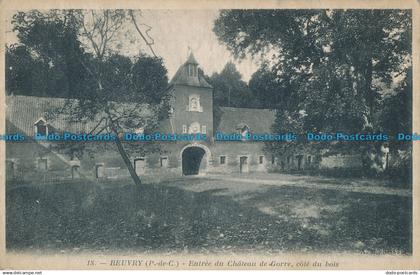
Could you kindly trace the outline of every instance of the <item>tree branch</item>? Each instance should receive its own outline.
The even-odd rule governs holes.
[[[137,31],[145,42],[154,56],[154,57],[158,57],[157,56],[154,51],[152,47],[153,43],[150,43],[146,38],[140,29],[137,23],[133,13],[131,9],[129,12],[134,25]]]

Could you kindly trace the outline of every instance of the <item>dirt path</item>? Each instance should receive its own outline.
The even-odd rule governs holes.
[[[275,178],[271,175],[267,175],[266,179],[263,174],[255,177],[244,178],[239,176],[223,175],[209,175],[208,178],[215,180],[222,180],[224,183],[229,182],[253,184],[255,187],[263,185],[280,186],[290,186],[308,188],[333,190],[351,192],[361,193],[380,194],[407,197],[411,197],[412,195],[411,191],[406,189],[399,189],[380,186],[367,185],[370,181],[361,180],[357,180],[343,184],[336,183],[341,179],[325,179],[321,177],[290,175],[279,175]],[[225,184],[224,188],[235,189],[235,187],[230,185]],[[249,185],[246,189],[250,189]]]

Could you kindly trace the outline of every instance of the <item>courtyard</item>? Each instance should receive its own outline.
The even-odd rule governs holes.
[[[133,251],[141,253],[240,253],[255,252],[266,254],[285,252],[395,254],[411,254],[412,222],[412,197],[410,189],[390,188],[389,183],[372,180],[352,180],[307,176],[272,174],[250,174],[246,175],[219,175],[182,177],[154,182],[152,178],[146,178],[144,187],[135,186],[130,182],[119,181],[104,183],[83,181],[42,185],[33,184],[7,187],[6,214],[7,247],[9,251],[31,250],[50,251],[64,253]]]

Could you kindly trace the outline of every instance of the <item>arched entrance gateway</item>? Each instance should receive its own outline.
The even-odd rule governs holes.
[[[199,144],[191,144],[186,146],[181,150],[182,170],[182,175],[194,175],[205,174],[207,170],[209,164],[210,154],[210,150],[206,146]]]

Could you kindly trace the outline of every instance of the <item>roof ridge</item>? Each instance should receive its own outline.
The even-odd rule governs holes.
[[[220,108],[231,109],[241,109],[256,110],[261,110],[272,111],[276,111],[276,109],[264,108],[258,108],[242,107],[238,107],[224,106],[220,106]]]
[[[75,99],[68,98],[56,97],[50,97],[42,96],[24,95],[6,95],[6,99],[11,99],[19,97],[20,98],[28,98],[35,99],[52,100],[62,100],[60,101],[69,100],[77,100]]]

